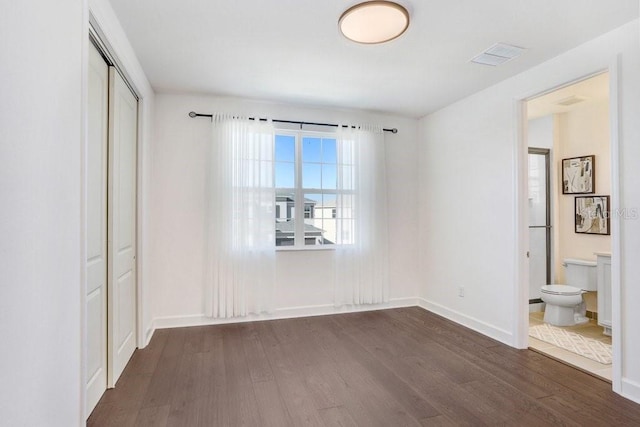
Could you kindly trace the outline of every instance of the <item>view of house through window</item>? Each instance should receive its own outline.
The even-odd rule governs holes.
[[[352,156],[345,152],[338,153],[336,138],[329,134],[322,134],[303,131],[277,134],[275,138],[275,146],[276,226],[276,246],[296,246],[327,245],[351,243],[353,238],[351,201],[353,197],[353,190],[350,184],[353,171]]]

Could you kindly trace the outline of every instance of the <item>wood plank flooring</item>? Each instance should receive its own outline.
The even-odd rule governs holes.
[[[516,350],[417,307],[359,313],[214,326],[157,330],[147,349],[137,350],[115,388],[107,391],[86,423],[91,426],[448,426],[454,425],[581,426],[640,426],[640,406],[613,393],[609,384],[530,350]]]

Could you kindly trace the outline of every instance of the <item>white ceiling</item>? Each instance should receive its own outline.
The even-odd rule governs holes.
[[[531,67],[638,17],[638,0],[401,0],[411,13],[411,25],[403,37],[382,45],[359,45],[344,39],[336,25],[341,14],[357,0],[110,0],[153,87],[159,92],[188,92],[232,96],[309,105],[382,111],[413,117],[420,117]],[[498,41],[528,48],[522,56],[498,67],[470,64],[469,60]]]

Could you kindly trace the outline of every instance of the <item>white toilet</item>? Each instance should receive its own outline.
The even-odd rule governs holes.
[[[582,323],[586,323],[589,320],[585,317],[586,311],[586,307],[582,295],[587,292],[597,290],[596,263],[597,262],[577,259],[565,259],[563,265],[566,270],[565,274],[567,285],[553,284],[542,286],[541,291],[541,298],[546,304],[544,318],[544,322],[557,326],[570,326]]]

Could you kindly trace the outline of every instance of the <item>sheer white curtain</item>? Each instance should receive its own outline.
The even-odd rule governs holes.
[[[389,301],[388,266],[388,224],[384,135],[381,128],[360,126],[356,128],[339,128],[337,138],[338,160],[338,193],[336,203],[336,220],[338,244],[335,251],[335,305],[380,303]]]
[[[222,115],[214,115],[212,125],[213,129],[209,170],[208,249],[206,280],[206,315],[216,318],[226,318],[270,311],[275,277],[275,194],[273,174],[274,130],[271,122],[263,122]]]

